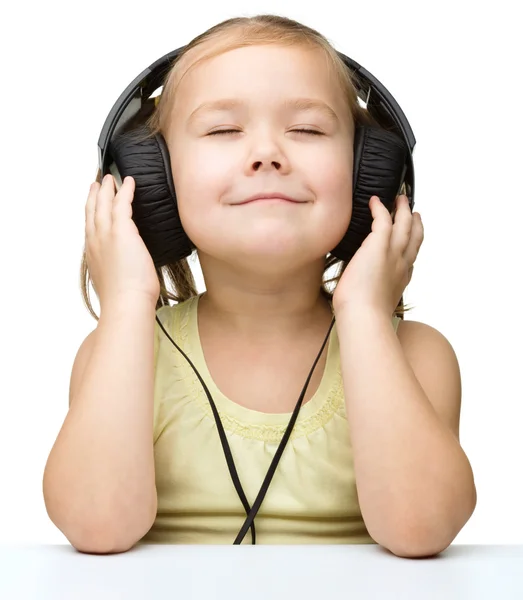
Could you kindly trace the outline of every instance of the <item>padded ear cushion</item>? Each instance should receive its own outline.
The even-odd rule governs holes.
[[[347,231],[340,243],[330,253],[336,257],[349,262],[371,230],[373,218],[369,205],[370,196],[377,195],[392,214],[395,208],[395,200],[400,191],[406,171],[408,148],[405,142],[396,134],[377,127],[365,126],[357,126],[355,131],[353,173],[353,203],[351,220]]]
[[[180,221],[167,144],[160,133],[152,137],[143,126],[127,132],[116,135],[109,146],[109,151],[117,167],[122,181],[127,176],[132,176],[135,181],[135,190],[132,206],[133,220],[157,268],[177,261],[190,255],[195,247],[187,235]]]

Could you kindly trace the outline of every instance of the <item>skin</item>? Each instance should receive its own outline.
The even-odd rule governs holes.
[[[370,203],[373,218],[372,231],[353,258],[339,282],[333,299],[340,342],[340,353],[347,416],[351,429],[351,438],[360,507],[369,533],[381,545],[402,557],[433,556],[448,547],[474,511],[477,498],[471,465],[459,442],[459,428],[461,397],[461,379],[457,358],[448,340],[436,329],[416,321],[402,321],[396,334],[390,317],[411,275],[424,235],[420,214],[412,213],[405,197],[399,197],[394,219],[375,196]]]
[[[314,336],[319,346],[333,314],[319,292],[326,253],[340,241],[350,222],[352,203],[353,126],[341,94],[318,51],[274,46],[258,46],[232,50],[197,66],[180,80],[167,137],[183,226],[198,249],[207,291],[199,302],[200,322],[212,324],[214,338],[245,345],[250,340],[268,349],[286,344],[290,352]],[[441,333],[424,323],[403,321],[395,332],[390,319],[408,281],[424,235],[419,213],[412,215],[405,199],[400,199],[394,220],[376,198],[371,202],[374,228],[342,276],[332,302],[337,321],[347,414],[350,427],[360,506],[369,532],[376,541],[401,557],[433,556],[447,547],[470,517],[477,501],[472,468],[459,443],[461,384],[458,362],[451,345]],[[284,102],[300,96],[324,101],[337,115],[333,120],[320,111],[284,111]],[[234,206],[252,194],[276,190],[303,200],[304,204],[268,203]],[[242,108],[192,114],[201,103],[230,97],[243,101]],[[320,131],[323,135],[299,133],[293,130],[303,127]],[[210,135],[219,129],[236,132]]]
[[[200,306],[201,319],[210,316],[225,331],[278,344],[310,330],[311,321],[319,323],[324,336],[332,314],[327,302],[319,295],[326,254],[340,241],[348,227],[352,210],[352,173],[354,126],[342,94],[325,67],[325,58],[316,50],[268,45],[235,49],[197,65],[183,77],[177,91],[166,141],[169,147],[181,218],[187,233],[197,247],[206,287]],[[234,205],[252,194],[277,190],[305,202],[301,204],[261,202],[239,206]],[[299,96],[319,100],[331,108],[335,116],[317,109],[285,109],[285,102]],[[191,120],[190,115],[200,104],[224,98],[236,98],[243,102],[242,106],[227,110],[199,111]],[[311,129],[323,135],[297,132],[300,128]],[[214,131],[231,129],[235,132],[210,135]]]
[[[230,51],[195,67],[180,81],[167,136],[182,222],[198,249],[207,291],[200,301],[199,319],[221,345],[241,358],[232,364],[258,364],[243,350],[251,345],[270,359],[273,349],[280,348],[282,359],[260,368],[284,369],[283,356],[297,364],[309,364],[325,334],[333,313],[319,292],[326,253],[338,244],[351,219],[353,125],[343,98],[318,51],[274,46],[257,46]],[[367,527],[374,540],[398,556],[413,557],[436,555],[449,545],[475,509],[476,493],[471,466],[459,443],[461,384],[458,362],[450,343],[433,327],[414,321],[401,321],[396,335],[390,317],[407,283],[424,235],[420,217],[400,199],[394,220],[376,198],[372,201],[373,229],[342,276],[332,301],[337,323],[346,406],[360,506]],[[158,285],[150,257],[130,217],[134,183],[129,179],[115,197],[114,183],[110,178],[92,187],[86,207],[86,247],[89,267],[102,308],[99,324],[79,348],[71,379],[70,409],[46,465],[44,492],[48,514],[76,548],[89,552],[118,552],[130,548],[152,526],[157,509],[151,424],[153,405],[153,327]],[[303,201],[302,205],[270,202],[241,206],[234,205],[252,194],[277,190]],[[313,98],[330,106],[335,118],[320,110],[284,110],[285,102],[297,97]],[[244,103],[235,110],[191,114],[203,102],[231,97]],[[312,129],[323,135],[296,132],[300,128]],[[210,136],[218,129],[236,132]]]

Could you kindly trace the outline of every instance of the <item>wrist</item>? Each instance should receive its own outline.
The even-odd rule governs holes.
[[[374,322],[386,321],[389,322],[392,320],[393,313],[389,314],[386,310],[366,305],[362,305],[346,303],[339,306],[333,306],[337,322],[342,321],[361,322],[359,321]]]
[[[127,318],[140,316],[145,314],[154,317],[156,312],[156,302],[150,295],[139,293],[127,293],[124,295],[111,297],[100,303],[100,319],[107,317],[112,318],[123,316]]]

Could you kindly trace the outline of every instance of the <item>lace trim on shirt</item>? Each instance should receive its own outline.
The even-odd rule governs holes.
[[[341,367],[338,365],[333,384],[320,408],[308,418],[302,420],[299,414],[290,437],[292,439],[310,434],[326,424],[337,411],[344,416],[344,393],[341,374]],[[280,425],[258,424],[245,423],[224,412],[215,400],[219,415],[223,425],[224,429],[241,436],[247,438],[276,443],[280,441],[287,427],[287,423]],[[184,379],[194,392],[193,397],[206,414],[214,421],[214,416],[209,401],[201,383],[193,369],[184,357],[180,355],[182,359],[181,367]],[[175,311],[173,333],[179,334],[180,346],[193,362],[188,341],[188,331],[191,313],[190,309],[191,305],[188,301],[183,310]]]

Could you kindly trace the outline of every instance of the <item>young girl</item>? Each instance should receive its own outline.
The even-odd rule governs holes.
[[[49,516],[78,551],[101,553],[122,552],[138,543],[211,544],[252,543],[271,544],[379,544],[399,556],[432,556],[448,546],[470,517],[477,501],[473,473],[459,442],[460,376],[456,357],[446,337],[425,323],[403,320],[402,296],[424,236],[421,220],[401,194],[392,215],[376,195],[369,199],[372,229],[349,263],[341,262],[333,293],[326,288],[325,271],[338,261],[326,258],[346,232],[352,217],[352,172],[355,125],[370,116],[358,104],[347,73],[334,59],[336,52],[321,34],[290,19],[269,15],[227,20],[192,41],[173,66],[148,128],[162,133],[167,143],[181,222],[198,254],[207,291],[198,295],[186,258],[158,270],[131,217],[135,180],[127,176],[118,192],[112,175],[92,184],[86,204],[86,248],[83,276],[89,274],[101,306],[97,328],[82,343],[73,366],[70,388],[70,409],[48,459],[44,476],[44,496]],[[258,495],[272,463],[272,479]],[[84,280],[84,298],[92,312]]]

